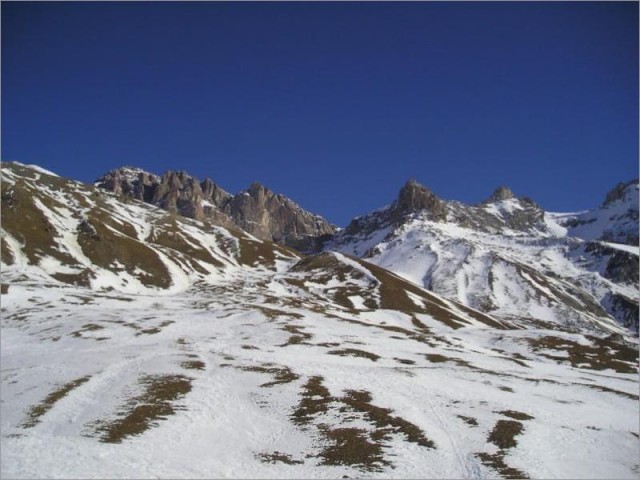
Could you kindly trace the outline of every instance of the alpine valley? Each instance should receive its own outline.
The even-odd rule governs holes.
[[[502,186],[477,206],[444,200],[411,179],[388,206],[356,219],[343,230],[258,183],[233,196],[215,183],[178,171],[158,175],[128,166],[106,173],[91,185],[63,178],[36,166],[3,161],[1,194],[2,288],[0,478],[637,478],[640,472],[638,345],[638,180],[615,185],[598,208],[577,213],[548,213],[533,201]]]

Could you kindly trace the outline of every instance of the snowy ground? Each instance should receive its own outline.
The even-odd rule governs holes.
[[[566,361],[566,349],[540,348],[535,353],[531,343],[548,337],[586,345],[590,342],[581,335],[539,330],[507,330],[473,326],[454,329],[427,315],[418,315],[418,327],[409,315],[388,310],[349,311],[336,306],[317,313],[287,300],[296,291],[276,274],[265,287],[237,289],[229,276],[222,285],[200,285],[170,296],[97,292],[70,286],[15,281],[2,299],[2,426],[1,478],[339,478],[344,477],[443,478],[489,478],[524,474],[533,478],[638,478],[638,374],[576,367]],[[167,386],[144,400],[144,381],[154,378]],[[154,405],[154,400],[166,408],[146,423],[140,405]]]

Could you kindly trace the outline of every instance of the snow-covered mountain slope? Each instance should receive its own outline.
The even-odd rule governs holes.
[[[621,183],[608,193],[602,205],[594,210],[575,214],[559,213],[549,213],[547,217],[561,227],[566,228],[567,235],[587,240],[599,240],[638,246],[639,186],[637,179],[627,183]]]
[[[335,250],[362,257],[436,293],[499,317],[537,325],[559,324],[570,327],[615,331],[619,324],[638,331],[638,247],[599,241],[585,241],[568,235],[566,228],[559,224],[558,214],[548,214],[529,199],[515,197],[507,188],[501,187],[486,201],[479,205],[471,206],[440,200],[425,188],[410,181],[400,192],[398,199],[388,207],[357,219],[325,246],[326,250]],[[622,198],[611,202],[614,206],[633,195],[625,193]]]
[[[79,477],[153,478],[392,478],[635,478],[639,469],[637,340],[569,332],[565,329],[523,328],[441,297],[379,267],[353,257],[331,252],[305,257],[242,233],[179,217],[137,201],[124,203],[113,195],[16,164],[2,164],[2,334],[0,338],[0,477],[5,478]]]

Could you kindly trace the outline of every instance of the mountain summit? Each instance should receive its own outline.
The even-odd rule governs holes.
[[[515,198],[514,194],[510,188],[506,186],[499,186],[485,202],[486,203],[492,203],[500,201],[507,200]]]
[[[415,179],[410,179],[401,189],[393,207],[400,215],[421,211],[426,211],[435,220],[444,218],[445,210],[443,202],[432,192],[427,188],[421,185]]]

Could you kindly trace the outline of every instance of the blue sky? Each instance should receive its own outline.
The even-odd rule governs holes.
[[[209,177],[234,194],[256,180],[343,227],[353,217],[391,202],[405,181],[412,176],[443,198],[475,203],[487,197],[496,186],[505,184],[550,210],[569,211],[597,206],[615,183],[638,177],[638,2],[279,2],[275,3],[171,2],[2,2],[2,159],[37,164],[71,178],[90,182],[105,171],[128,163],[160,174],[169,169],[185,169],[200,178]]]

